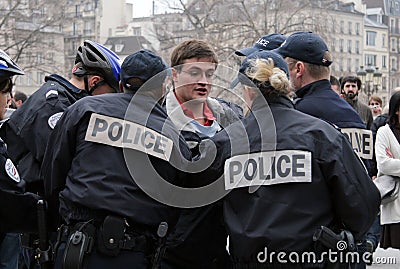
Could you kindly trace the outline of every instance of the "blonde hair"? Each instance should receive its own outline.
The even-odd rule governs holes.
[[[274,63],[272,59],[268,58],[269,59],[256,59],[250,60],[249,66],[244,73],[251,79],[256,81],[256,85],[264,96],[281,96],[289,94],[289,87],[290,83],[286,73],[282,70],[280,68],[274,67]]]

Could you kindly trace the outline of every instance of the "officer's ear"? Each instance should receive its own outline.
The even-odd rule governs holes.
[[[98,83],[102,80],[103,80],[103,78],[97,75],[91,75],[88,80],[89,88],[92,88]]]

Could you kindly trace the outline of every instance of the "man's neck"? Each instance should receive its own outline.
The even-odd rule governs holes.
[[[204,123],[204,102],[192,102],[194,101],[185,103],[186,108],[192,111],[193,115],[195,120],[202,124]]]

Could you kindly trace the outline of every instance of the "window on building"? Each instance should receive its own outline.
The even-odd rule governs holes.
[[[340,33],[344,33],[344,21],[340,21]]]
[[[358,54],[360,54],[360,41],[357,40],[355,43],[355,52]]]
[[[142,35],[141,32],[141,27],[133,27],[132,32],[133,30],[133,36],[141,36]]]
[[[366,45],[371,46],[376,46],[376,32],[371,31],[367,31],[366,34],[367,34],[366,37]]]
[[[343,59],[339,59],[339,71],[341,72],[345,71],[343,69]]]
[[[352,51],[352,41],[351,40],[347,40],[347,52],[351,53]]]
[[[359,59],[355,59],[355,67],[357,71],[360,66],[360,60]]]
[[[387,66],[386,60],[387,61],[386,55],[383,55],[382,58],[382,68],[386,68]]]
[[[73,35],[78,35],[78,26],[77,22],[73,22]]]
[[[347,61],[347,71],[350,72],[352,71],[351,60],[351,58],[348,58]]]
[[[352,22],[348,22],[348,34],[352,34]]]
[[[85,6],[84,10],[87,11],[92,11],[93,9],[92,1],[91,3],[90,1],[86,3]]]
[[[376,63],[376,55],[368,54],[366,54],[365,57],[365,62],[366,66],[374,66],[374,68],[377,64]]]
[[[36,85],[40,86],[43,82],[42,79],[43,81],[43,73],[40,71],[39,71],[36,73],[37,77]]]
[[[115,44],[115,52],[117,53],[121,53],[124,47],[124,45],[122,44]]]
[[[391,60],[391,68],[390,66],[391,70],[392,71],[397,71],[397,67],[396,60],[397,59],[393,58]]]
[[[386,34],[382,34],[382,47],[386,47]]]
[[[36,56],[37,56],[37,63],[43,63],[43,54],[40,52],[38,52]]]
[[[397,48],[396,44],[396,40],[397,39],[393,38],[391,40],[391,51],[394,52],[396,51],[396,46]]]
[[[16,76],[16,80],[15,84],[18,85],[22,85],[23,83],[23,77],[25,76]]]
[[[48,62],[50,63],[54,63],[54,53],[53,52],[49,52],[48,55]]]
[[[339,41],[339,48],[340,52],[343,52],[343,45],[344,41],[345,40],[341,39]]]
[[[92,32],[92,25],[90,21],[85,21],[84,24],[84,35],[90,35]]]
[[[356,23],[355,26],[355,31],[357,35],[360,35],[360,23]]]
[[[391,33],[395,33],[395,20],[394,19],[390,19],[390,31]]]
[[[387,89],[386,84],[387,86],[387,77],[386,76],[382,76],[382,86],[381,84],[382,90],[386,91]],[[386,101],[382,102],[385,103],[386,103]]]
[[[335,50],[336,43],[334,38],[333,40],[332,38],[331,43],[330,51],[334,52]]]
[[[25,73],[26,79],[26,84],[27,86],[31,86],[31,74],[32,73],[29,72]]]

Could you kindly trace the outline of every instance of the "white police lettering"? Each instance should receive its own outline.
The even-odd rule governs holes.
[[[48,125],[49,125],[51,129],[55,129],[54,128],[58,121],[61,117],[63,113],[64,112],[58,112],[60,113],[56,113],[49,117],[48,121]]]
[[[269,185],[288,183],[311,182],[311,153],[306,151],[296,150],[284,150],[280,151],[260,152],[235,156],[226,161],[224,169],[225,187],[226,190],[243,187]]]
[[[173,141],[165,136],[153,130],[141,125],[120,119],[97,114],[92,114],[90,119],[85,138],[86,141],[96,142],[116,147],[128,148],[137,150],[168,161],[170,157],[173,145]]]
[[[372,159],[373,153],[373,146],[372,131],[363,129],[353,128],[344,128],[340,130],[342,131],[342,133],[348,138],[354,150],[360,158],[368,159]]]
[[[8,176],[16,182],[19,183],[20,181],[20,177],[18,172],[12,161],[9,159],[7,159],[5,163],[5,170]]]
[[[256,43],[261,45],[265,47],[270,43],[270,41],[260,38]]]

